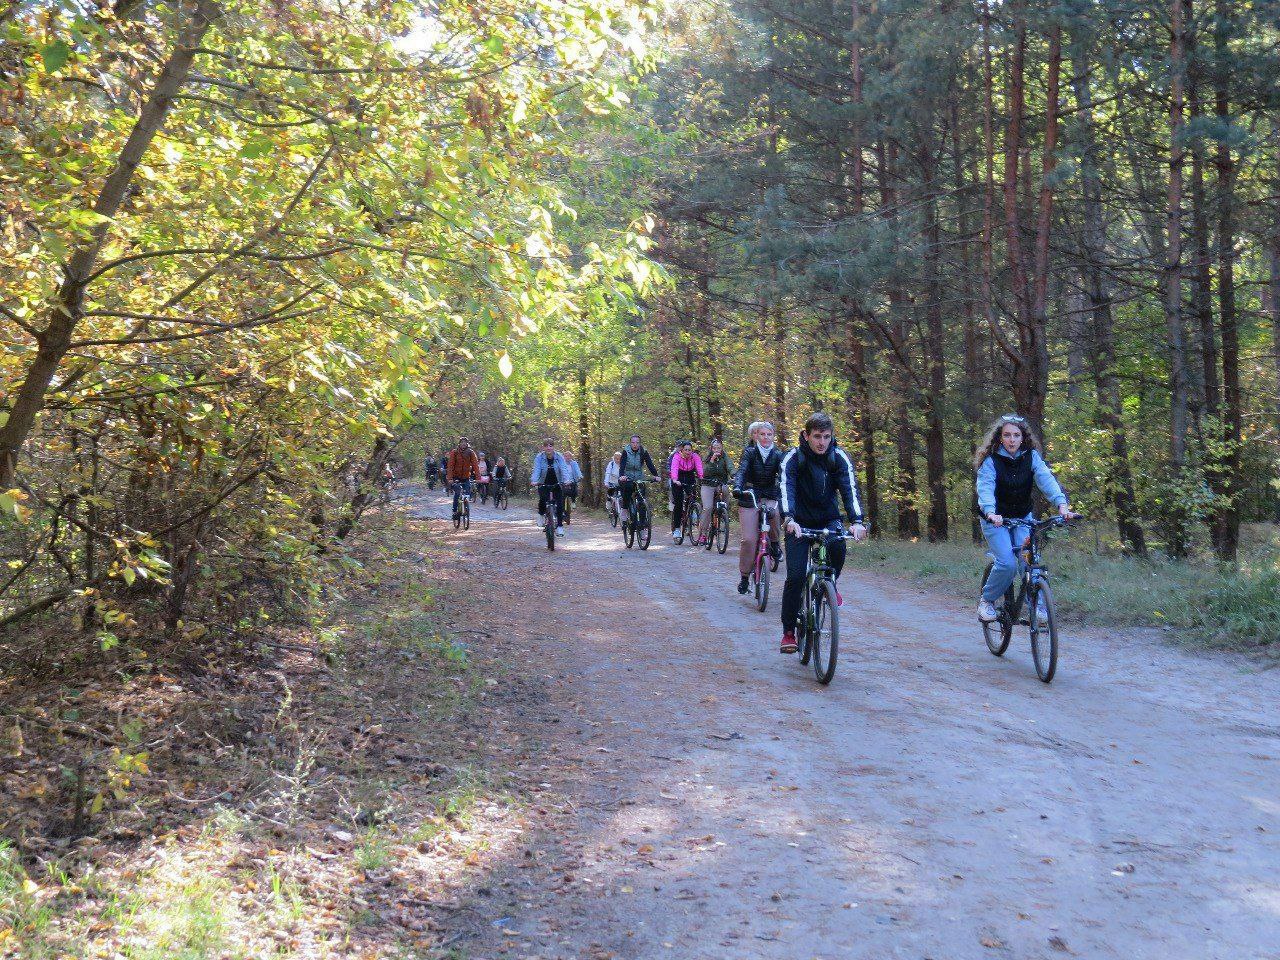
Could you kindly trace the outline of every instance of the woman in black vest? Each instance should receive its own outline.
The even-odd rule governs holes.
[[[1019,551],[1029,534],[1026,528],[1009,528],[1004,519],[1031,519],[1033,515],[1033,490],[1037,487],[1065,518],[1074,516],[1065,495],[1041,454],[1041,446],[1028,421],[1020,415],[1008,414],[995,421],[978,447],[975,457],[977,499],[982,519],[982,529],[994,559],[994,565],[978,604],[979,619],[992,622],[998,618],[996,605],[1019,573]]]

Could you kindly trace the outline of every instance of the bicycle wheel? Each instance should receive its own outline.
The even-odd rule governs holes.
[[[453,519],[455,530],[460,529],[462,520],[461,506],[453,513]]]
[[[770,580],[768,564],[762,560],[757,562],[755,581],[755,597],[757,609],[762,612],[766,610],[768,604]]]
[[[686,512],[684,520],[686,531],[685,538],[688,543],[693,546],[697,546],[698,532],[700,528],[701,514],[700,507],[695,504],[690,507]]]
[[[553,521],[549,519],[544,522],[544,532],[546,540],[547,550],[554,551],[555,547],[556,529]],[[552,511],[548,510],[548,516],[550,517]]]
[[[612,527],[617,528],[619,521],[619,513],[614,504],[610,502],[609,516]]]
[[[829,684],[835,674],[839,645],[838,609],[834,581],[823,579],[814,599],[810,636],[815,676],[820,684]]]
[[[728,509],[722,504],[717,511],[717,516],[718,524],[715,536],[716,548],[718,553],[722,555],[726,553],[729,541],[729,522]]]
[[[464,501],[463,506],[462,526],[464,530],[469,530],[471,521],[469,505],[469,501]]]
[[[636,529],[636,522],[630,519],[622,523],[622,529],[624,544],[627,549],[631,549],[635,541]]]
[[[1006,651],[1010,643],[1012,632],[1012,624],[1007,615],[1002,611],[1001,619],[996,621],[982,622],[984,638],[990,652],[996,656],[1002,656]],[[982,587],[984,587],[990,575],[993,565],[990,561],[984,571],[982,579]]]
[[[643,525],[640,528],[637,534],[641,550],[647,550],[651,544],[652,536],[652,520],[646,509]]]
[[[1056,613],[1052,591],[1048,581],[1040,581],[1038,585],[1034,586],[1028,598],[1028,617],[1032,652],[1038,677],[1044,684],[1051,682],[1056,671],[1058,652],[1058,639],[1056,629]],[[1045,615],[1044,622],[1040,622],[1038,614],[1042,605]]]

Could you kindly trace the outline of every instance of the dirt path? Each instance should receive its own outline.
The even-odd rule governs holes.
[[[621,537],[600,520],[579,521],[554,555],[545,550],[526,506],[501,515],[481,506],[471,532],[453,538],[461,559],[483,561],[495,584],[529,584],[491,598],[498,627],[548,689],[550,719],[530,719],[520,735],[548,759],[542,789],[566,799],[572,815],[494,871],[497,879],[473,903],[478,922],[459,943],[469,957],[880,958],[1060,957],[1255,960],[1280,957],[1280,677],[1232,656],[1184,653],[1134,636],[1067,629],[1059,676],[1049,688],[1036,681],[1024,639],[1001,660],[986,653],[967,598],[941,598],[898,581],[846,573],[840,670],[829,689],[817,686],[809,670],[777,653],[777,605],[759,614],[733,591],[734,559],[672,545],[664,534],[649,552],[621,550]],[[448,504],[436,493],[419,502],[420,513],[445,517]]]

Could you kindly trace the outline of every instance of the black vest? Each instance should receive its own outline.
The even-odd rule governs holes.
[[[1015,459],[994,452],[991,456],[996,474],[995,494],[996,498],[996,513],[1007,518],[1023,518],[1030,514],[1033,508],[1032,496],[1034,479],[1032,465],[1032,450],[1027,450]]]

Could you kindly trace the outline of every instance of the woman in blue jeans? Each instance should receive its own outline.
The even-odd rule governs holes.
[[[1028,421],[1018,414],[1007,414],[994,422],[979,445],[975,456],[977,501],[982,518],[982,529],[995,561],[978,604],[978,617],[985,622],[998,619],[997,605],[1019,572],[1020,550],[1029,535],[1026,527],[1010,528],[1005,519],[1030,520],[1033,516],[1033,491],[1038,488],[1063,517],[1073,517],[1067,498],[1041,454],[1041,446]]]

